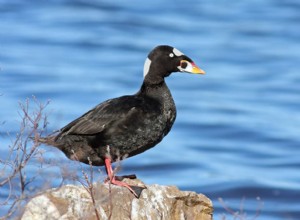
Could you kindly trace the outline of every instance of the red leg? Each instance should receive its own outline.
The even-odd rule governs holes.
[[[107,174],[109,178],[109,180],[113,179],[113,172],[111,164],[111,160],[109,158],[105,158],[105,166]]]
[[[105,158],[105,165],[107,173],[109,180],[111,183],[112,184],[123,187],[125,187],[131,191],[138,199],[139,197],[141,192],[144,188],[136,186],[131,186],[128,184],[123,182],[116,179],[114,174],[113,171],[111,164],[111,159],[107,158]]]

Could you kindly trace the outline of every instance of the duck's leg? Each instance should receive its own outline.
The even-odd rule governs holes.
[[[135,175],[131,175],[123,176],[118,177],[114,175],[113,170],[111,164],[111,159],[109,158],[105,158],[105,165],[109,181],[110,181],[110,183],[118,186],[125,187],[131,191],[137,198],[139,198],[141,193],[144,188],[143,187],[130,185],[121,181],[122,179],[127,178],[131,178],[133,179],[137,177]]]

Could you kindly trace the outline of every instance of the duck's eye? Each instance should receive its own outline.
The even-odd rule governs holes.
[[[175,54],[171,53],[170,52],[169,57],[174,57],[174,55]]]
[[[180,67],[184,69],[187,67],[188,63],[184,61],[181,61],[180,63]]]

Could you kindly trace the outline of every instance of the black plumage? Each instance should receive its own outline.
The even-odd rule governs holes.
[[[180,72],[198,73],[203,74],[204,72],[194,64],[192,60],[173,47],[167,46],[158,46],[151,51],[146,60],[144,68],[144,80],[140,89],[136,94],[124,96],[108,100],[100,104],[77,119],[67,125],[54,134],[44,138],[40,138],[40,142],[55,146],[61,150],[71,159],[78,160],[84,163],[92,162],[92,164],[97,166],[106,165],[106,170],[111,169],[108,164],[143,152],[159,143],[170,130],[176,118],[176,108],[173,99],[164,79],[173,72]],[[114,176],[110,176],[111,181]]]

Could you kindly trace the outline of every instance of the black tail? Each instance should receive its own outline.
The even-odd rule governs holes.
[[[55,147],[55,141],[56,137],[54,136],[49,136],[43,137],[37,136],[39,137],[31,137],[29,138],[36,142],[49,145],[54,145]]]

